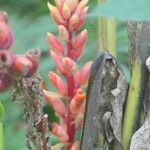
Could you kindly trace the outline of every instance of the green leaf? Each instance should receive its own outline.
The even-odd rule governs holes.
[[[3,141],[3,123],[2,123],[4,111],[3,105],[0,103],[0,150],[1,150],[5,149],[3,147],[4,144]]]
[[[0,102],[0,122],[2,122],[4,113],[4,109],[2,104]]]
[[[96,17],[98,16],[111,17],[115,17],[122,20],[134,20],[138,21],[143,20],[150,20],[149,10],[150,10],[149,0],[123,0],[125,1],[117,0],[107,0],[107,2],[103,4],[98,5],[90,14],[90,16]]]

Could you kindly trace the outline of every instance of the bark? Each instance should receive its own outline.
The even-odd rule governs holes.
[[[123,112],[124,101],[125,101],[127,89],[127,84],[123,73],[116,61],[109,53],[106,52],[101,54],[100,55],[93,64],[89,83],[87,100],[86,107],[84,124],[80,150],[84,150],[88,150],[86,149],[93,150],[94,148],[105,149],[109,148],[114,144],[112,143],[116,143],[117,147],[121,148],[121,131]],[[101,135],[100,137],[101,141],[98,141],[98,136]],[[97,133],[100,132],[100,134]]]

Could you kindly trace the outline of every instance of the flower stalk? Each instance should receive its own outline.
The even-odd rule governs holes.
[[[84,83],[88,80],[91,66],[92,62],[88,62],[82,69],[78,71],[78,67],[77,62],[81,56],[83,52],[84,47],[87,40],[87,30],[83,30],[77,36],[77,31],[82,27],[85,22],[87,13],[88,7],[86,6],[89,0],[80,0],[82,1],[75,0],[69,1],[71,0],[55,0],[56,6],[51,5],[48,1],[48,7],[50,11],[52,17],[58,28],[59,35],[64,42],[61,42],[56,36],[51,33],[47,33],[47,41],[50,48],[50,52],[51,56],[54,61],[59,72],[63,76],[63,80],[60,76],[53,72],[50,72],[49,77],[50,81],[54,86],[57,89],[58,93],[51,92],[44,90],[45,99],[48,103],[48,104],[52,106],[60,120],[59,124],[54,123],[50,129],[52,134],[58,137],[61,142],[65,143],[66,149],[69,150],[79,149],[79,139],[75,139],[75,135],[80,128],[81,130],[83,120],[85,99],[85,95],[83,89],[86,87]],[[57,106],[53,103],[57,100]],[[58,129],[56,133],[56,129]]]

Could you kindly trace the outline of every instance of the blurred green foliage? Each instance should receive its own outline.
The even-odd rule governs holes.
[[[3,133],[3,121],[4,109],[2,104],[0,102],[0,149],[3,150],[4,148],[4,143],[3,140],[4,142]]]
[[[150,20],[149,10],[150,10],[149,0],[123,0],[125,1],[117,0],[108,0],[102,5],[98,5],[90,14],[90,16],[97,17],[97,16],[112,17],[116,17],[117,19],[126,20],[133,20],[137,21],[144,20]]]
[[[49,49],[45,40],[47,32],[51,32],[57,36],[57,29],[50,16],[49,15],[49,11],[46,4],[46,0],[24,0],[26,1],[20,0],[0,0],[0,11],[7,11],[9,15],[9,23],[14,33],[14,44],[12,48],[13,53],[23,53],[28,50],[34,48],[39,48],[43,54],[41,58],[40,68],[39,69],[39,73],[42,77],[48,86],[49,90],[54,90],[49,81],[47,75],[50,70],[55,70],[55,66],[52,60],[49,56]],[[26,150],[25,145],[25,138],[23,116],[23,111],[22,106],[12,102],[11,92],[5,93],[0,93],[0,99],[5,109],[5,114],[4,118],[5,120],[4,124],[5,144],[5,150]],[[79,68],[84,65],[87,61],[95,59],[97,55],[98,50],[97,27],[97,18],[90,17],[90,14],[84,27],[85,29],[86,27],[89,33],[89,38],[83,56],[79,62]],[[127,61],[127,42],[126,23],[118,21],[117,32],[117,57],[122,65],[129,80],[129,71]],[[43,102],[45,112],[49,114],[49,121],[58,121],[54,114],[53,110]],[[97,0],[90,0],[89,7],[90,5],[90,12],[93,11],[97,4]],[[53,138],[51,143],[55,143],[57,139]],[[53,3],[55,2],[52,0],[50,1]]]

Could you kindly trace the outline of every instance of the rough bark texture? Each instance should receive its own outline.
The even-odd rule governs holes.
[[[105,52],[106,53],[101,53],[100,55],[93,64],[89,83],[88,93],[86,107],[85,118],[82,137],[80,150],[93,150],[94,148],[105,149],[109,148],[110,146],[113,147],[113,143],[116,143],[117,147],[119,147],[118,150],[121,149],[121,129],[122,123],[123,109],[125,98],[126,98],[127,86],[124,75],[122,71],[116,62],[116,61],[109,53]],[[99,134],[100,135],[102,136],[99,138],[104,140],[98,141],[97,142]],[[100,134],[97,133],[100,132]]]

